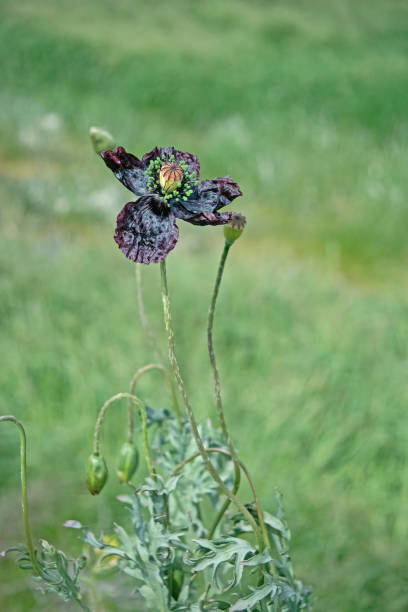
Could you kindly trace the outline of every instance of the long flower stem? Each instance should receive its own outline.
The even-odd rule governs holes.
[[[224,515],[231,503],[231,500],[228,498],[226,498],[215,519],[211,528],[209,532],[209,539],[212,539],[215,533],[217,527],[222,519]],[[234,484],[232,490],[232,494],[236,495],[240,486],[241,474],[238,464],[233,460],[234,470]]]
[[[167,368],[160,364],[150,364],[138,369],[131,380],[129,393],[134,396],[137,382],[142,375],[152,370],[158,370],[163,372],[168,383],[170,392],[173,399],[173,404],[176,408],[176,415],[179,426],[181,426],[181,418],[180,409],[177,400],[174,403],[175,390],[171,374]],[[128,434],[130,443],[133,440],[134,428],[133,401],[129,398],[128,401]]]
[[[232,444],[231,439],[227,427],[223,411],[220,378],[216,362],[213,341],[213,326],[216,303],[226,261],[231,244],[226,242],[225,243],[219,264],[208,316],[207,337],[209,355],[214,377],[214,387],[216,399],[217,409],[220,425],[231,452],[234,462],[238,460],[235,450]]]
[[[223,409],[221,390],[220,378],[215,355],[213,337],[213,329],[215,310],[218,295],[228,254],[232,243],[225,241],[224,246],[219,264],[208,316],[207,336],[209,357],[213,372],[214,380],[214,387],[218,416],[220,425],[228,446],[234,465],[242,464],[238,457],[233,444],[227,427]],[[250,482],[252,491],[254,496],[254,501],[258,517],[264,540],[266,546],[270,546],[269,538],[265,524],[262,510],[256,490],[253,482],[249,475],[248,470],[244,468],[247,476]],[[219,520],[221,520],[223,514],[228,508],[231,501],[227,499],[223,507],[220,512]]]
[[[237,462],[234,462],[230,451],[222,448],[212,447],[206,449],[206,453],[219,453],[230,457],[234,464],[235,473],[233,491],[234,495],[237,491],[240,483],[240,469],[244,472],[250,486],[250,487],[255,500],[257,497],[254,483],[246,467],[240,459],[238,458]],[[201,452],[197,452],[192,455],[176,466],[173,472],[174,475],[181,471],[183,467],[201,455]],[[223,505],[210,531],[209,539],[211,539],[219,522],[226,510]],[[226,501],[231,502],[228,498]]]
[[[160,347],[159,343],[147,317],[144,305],[141,272],[142,264],[136,264],[135,270],[136,278],[137,297],[139,314],[142,326],[157,357],[161,363],[165,363],[165,356]],[[169,383],[173,406],[180,428],[181,426],[181,422],[180,409],[173,377],[169,375]],[[129,409],[129,425],[130,423],[130,411]]]
[[[165,356],[161,349],[154,332],[150,324],[145,311],[144,304],[142,285],[141,272],[141,268],[142,264],[136,264],[135,269],[136,279],[137,297],[140,320],[143,327],[151,345],[155,352],[160,362],[165,362]]]
[[[217,515],[209,532],[209,539],[213,538],[216,529],[226,510],[231,503],[229,498],[227,498]],[[233,461],[234,469],[234,484],[231,492],[235,495],[238,491],[240,485],[241,477],[240,465]],[[174,476],[183,469],[183,467],[198,457],[201,457],[201,452],[196,452],[178,465],[173,472]],[[210,448],[205,449],[207,453],[219,453],[227,455],[231,458],[231,453],[223,448]]]
[[[93,452],[98,454],[100,449],[100,434],[103,421],[107,408],[116,401],[124,398],[128,398],[135,403],[139,410],[141,419],[143,434],[143,441],[144,453],[146,462],[150,476],[154,477],[155,473],[152,465],[148,440],[147,419],[145,407],[141,399],[134,395],[129,393],[118,393],[107,400],[100,409],[95,425],[94,434]]]
[[[0,422],[8,421],[13,423],[18,427],[20,438],[20,456],[21,478],[21,484],[22,506],[25,534],[27,546],[34,573],[37,574],[42,575],[41,569],[38,564],[36,557],[35,550],[33,545],[29,519],[29,513],[27,489],[27,462],[26,457],[27,453],[26,448],[26,437],[25,430],[21,422],[16,419],[13,415],[0,416]]]
[[[33,545],[29,517],[29,512],[27,488],[27,443],[25,430],[21,422],[16,419],[13,415],[0,416],[0,422],[11,422],[15,424],[19,430],[20,440],[20,460],[21,482],[21,491],[23,516],[25,535],[27,547],[34,575],[40,576],[46,582],[50,582],[50,577],[43,571],[41,566],[37,559],[36,552]],[[87,605],[82,600],[81,594],[74,599],[80,607],[87,612],[91,612]]]
[[[260,550],[265,549],[264,540],[255,520],[242,502],[228,488],[218,474],[210,460],[200,436],[195,418],[180,371],[175,352],[175,348],[174,335],[171,318],[165,260],[160,263],[161,269],[162,293],[163,308],[165,324],[168,336],[169,357],[186,409],[188,417],[198,449],[209,472],[222,491],[237,507],[244,515],[250,524],[256,536]]]

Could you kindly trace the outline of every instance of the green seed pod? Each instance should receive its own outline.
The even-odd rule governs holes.
[[[117,470],[117,474],[119,479],[121,483],[126,483],[130,481],[136,470],[138,466],[139,462],[139,453],[137,447],[132,442],[126,442],[122,445],[119,457],[119,461]]]
[[[113,138],[110,133],[100,128],[96,127],[91,127],[89,131],[90,138],[94,149],[97,154],[99,154],[105,150],[110,150],[114,148],[115,144]]]
[[[240,237],[243,231],[246,224],[246,218],[242,215],[238,213],[233,213],[232,217],[228,224],[224,225],[224,234],[226,242],[231,245]]]
[[[171,194],[177,187],[181,181],[183,177],[184,173],[181,166],[177,162],[173,161],[165,164],[161,167],[159,177],[159,181],[163,191],[166,194]]]
[[[93,495],[99,494],[103,488],[108,478],[108,471],[106,463],[102,455],[94,452],[90,456],[88,460],[86,472],[86,482],[89,492]]]

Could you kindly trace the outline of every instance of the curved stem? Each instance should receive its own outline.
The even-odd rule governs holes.
[[[222,279],[226,261],[232,243],[225,241],[224,246],[219,264],[208,316],[207,336],[209,357],[213,372],[214,380],[214,387],[218,416],[220,425],[228,446],[234,465],[242,464],[238,457],[233,444],[227,427],[223,409],[221,390],[220,378],[215,355],[213,339],[213,329],[215,309],[220,286]],[[247,476],[251,484],[251,488],[254,496],[254,501],[265,544],[268,548],[270,545],[269,538],[265,524],[262,510],[256,490],[252,480],[246,468],[244,468]],[[227,500],[221,510],[227,511],[230,502]],[[222,513],[220,519],[222,518]]]
[[[27,487],[27,443],[25,430],[21,422],[16,419],[13,415],[0,416],[0,422],[4,422],[8,421],[13,423],[18,427],[20,438],[20,455],[21,477],[21,483],[22,505],[24,524],[26,543],[32,565],[33,574],[40,576],[46,582],[50,582],[46,572],[42,570],[41,565],[37,562],[36,552],[33,545],[29,517],[29,513]],[[79,594],[75,599],[76,603],[87,612],[91,611],[82,600]]]
[[[237,507],[244,515],[250,524],[256,536],[260,550],[263,550],[265,547],[263,538],[254,519],[245,506],[228,488],[221,479],[210,460],[200,436],[195,418],[179,368],[175,353],[175,345],[171,317],[167,281],[166,266],[165,261],[160,262],[161,269],[162,295],[164,318],[168,337],[169,357],[186,409],[189,420],[198,449],[209,472],[224,493]]]
[[[152,478],[155,475],[151,460],[150,451],[148,441],[147,420],[145,407],[141,399],[134,395],[129,393],[118,393],[107,400],[100,409],[95,425],[94,434],[93,452],[99,455],[100,445],[100,433],[104,417],[107,409],[111,404],[120,399],[127,398],[134,402],[139,409],[141,419],[143,434],[143,442],[145,458],[149,473]]]
[[[224,515],[231,502],[230,498],[227,498],[217,515],[209,533],[209,539],[213,538],[216,528]],[[235,495],[239,489],[241,477],[240,464],[233,461],[234,469],[234,484],[232,490],[233,494]],[[201,453],[197,452],[179,464],[172,473],[175,475],[184,468],[183,467],[201,455]],[[221,448],[211,448],[206,448],[206,453],[219,453],[224,454],[231,458],[231,453]]]
[[[215,533],[217,527],[225,514],[231,503],[231,499],[226,498],[216,517],[210,530],[208,535],[209,539],[212,539]],[[234,484],[232,490],[232,494],[236,495],[238,491],[240,485],[241,475],[239,464],[233,461],[234,469]]]
[[[153,370],[158,370],[163,372],[169,385],[170,392],[173,398],[173,404],[176,409],[176,415],[179,426],[181,425],[181,420],[180,409],[176,398],[175,397],[175,391],[172,377],[168,369],[160,364],[150,364],[138,369],[131,381],[129,390],[130,394],[134,394],[137,382],[142,375],[147,372]],[[133,439],[134,429],[133,402],[129,397],[128,402],[128,435],[130,443]]]
[[[29,520],[29,514],[27,488],[27,482],[26,437],[25,430],[21,422],[16,419],[13,415],[0,416],[0,422],[4,422],[7,421],[12,422],[18,427],[20,438],[20,455],[21,477],[21,484],[22,506],[24,525],[26,541],[33,570],[37,574],[42,575],[41,569],[38,564],[36,557],[35,550],[33,545]]]
[[[257,495],[254,483],[246,467],[241,460],[238,459],[237,463],[234,462],[234,468],[243,471],[249,484],[256,503]],[[173,472],[174,475],[183,469],[184,466],[198,457],[201,456],[201,452],[196,452],[178,465]],[[227,449],[211,447],[206,449],[206,453],[212,453],[214,452],[221,453],[229,457],[233,460],[231,452]],[[221,513],[222,507],[219,513],[219,517],[217,516],[216,520],[211,530],[209,538],[211,538],[218,524],[227,508]],[[235,473],[235,479],[233,491],[235,495],[234,489],[237,482],[236,470]],[[239,475],[238,487],[240,483],[240,477]],[[231,502],[228,498],[226,501]]]
[[[137,297],[139,314],[142,326],[144,329],[149,341],[159,360],[164,363],[166,361],[165,356],[160,347],[153,329],[150,324],[145,311],[142,286],[141,271],[142,264],[136,264],[135,271],[136,277]],[[180,428],[181,426],[181,413],[177,397],[177,395],[173,377],[169,375],[169,383],[173,406]],[[129,425],[130,427],[132,417],[129,409]],[[133,430],[128,433],[133,436]]]

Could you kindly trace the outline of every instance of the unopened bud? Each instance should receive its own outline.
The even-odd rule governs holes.
[[[105,150],[110,150],[115,147],[115,143],[110,133],[100,128],[96,127],[91,127],[89,131],[90,138],[94,149],[97,154],[99,154]]]
[[[118,465],[117,472],[118,477],[121,483],[126,483],[130,481],[136,470],[138,466],[139,462],[139,453],[137,448],[135,444],[129,442],[125,442],[122,446],[120,452]]]
[[[224,225],[224,234],[226,242],[231,245],[240,237],[245,227],[246,223],[246,218],[242,215],[238,213],[233,213],[231,218],[228,224]]]
[[[88,460],[86,472],[86,482],[89,492],[93,495],[99,494],[103,488],[108,478],[108,471],[106,463],[102,455],[94,452],[90,456]]]
[[[159,178],[161,187],[164,193],[169,194],[173,192],[178,186],[181,181],[182,181],[184,173],[180,165],[176,162],[169,162],[164,164],[161,168]]]

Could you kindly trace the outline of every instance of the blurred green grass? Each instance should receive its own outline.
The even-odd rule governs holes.
[[[265,505],[272,506],[275,487],[283,489],[294,541],[294,560],[298,573],[315,587],[317,610],[403,612],[408,606],[405,572],[407,549],[407,371],[408,297],[406,288],[408,159],[408,9],[404,1],[225,1],[144,3],[134,0],[3,2],[0,11],[1,84],[0,151],[0,241],[1,413],[12,412],[28,426],[32,512],[36,534],[78,552],[80,546],[60,526],[69,517],[109,526],[119,488],[111,480],[103,499],[90,499],[84,490],[82,468],[91,445],[92,428],[98,407],[109,395],[126,388],[133,371],[153,358],[138,322],[132,266],[120,255],[112,239],[114,216],[129,196],[92,153],[86,133],[92,123],[109,128],[123,144],[138,155],[158,144],[170,144],[200,155],[203,177],[229,174],[240,182],[245,195],[234,207],[248,216],[248,230],[232,252],[218,308],[216,338],[227,409],[235,442],[257,478]],[[222,246],[222,231],[181,225],[181,241],[168,261],[178,349],[193,402],[202,418],[214,411],[205,345],[205,321],[217,259]],[[18,491],[18,452],[15,431],[3,425],[0,441],[2,495],[0,505],[3,548],[22,538]],[[59,604],[33,594],[12,562],[2,562],[2,608],[15,611],[58,609]],[[161,330],[158,268],[153,265],[145,270],[146,299],[154,326]],[[120,405],[105,432],[105,448],[111,464],[127,421],[118,426]],[[156,406],[164,403],[153,374],[142,390]]]

